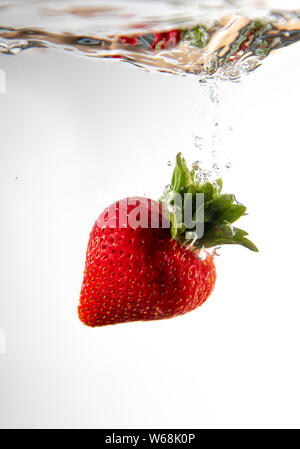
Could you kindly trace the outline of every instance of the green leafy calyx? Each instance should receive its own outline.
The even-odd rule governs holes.
[[[194,170],[189,170],[184,159],[180,152],[176,159],[176,165],[172,177],[171,183],[164,195],[160,200],[169,213],[171,225],[171,232],[172,238],[180,240],[183,245],[189,245],[196,250],[204,247],[208,248],[225,244],[239,244],[253,251],[258,251],[257,247],[247,238],[247,232],[232,225],[242,216],[245,215],[246,209],[244,205],[237,203],[233,194],[222,194],[222,180],[218,179],[214,184],[207,182],[202,183],[194,179],[195,175]],[[201,220],[201,227],[202,231],[199,237],[195,231],[196,227],[199,216]],[[201,202],[199,206],[197,194],[201,194]],[[187,220],[186,215],[192,216],[192,220]],[[189,214],[185,213],[189,207]]]

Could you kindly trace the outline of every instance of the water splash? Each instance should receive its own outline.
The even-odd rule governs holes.
[[[21,2],[17,0],[1,1],[0,10],[0,54],[15,55],[26,50],[38,51],[48,49],[96,60],[105,58],[127,62],[146,69],[194,77],[205,89],[207,99],[193,131],[193,146],[197,154],[194,162],[195,178],[202,182],[210,181],[216,185],[216,180],[232,166],[220,143],[231,129],[225,122],[220,110],[221,100],[219,86],[220,81],[226,79],[238,81],[280,50],[300,41],[300,11],[298,1],[268,0],[226,0],[151,0],[145,1],[97,0],[40,0]],[[170,187],[166,186],[165,195]]]
[[[296,1],[260,0],[244,1],[232,0],[198,1],[182,0],[139,1],[101,0],[67,0],[59,1],[41,0],[22,2],[12,0],[2,2],[0,9],[0,53],[16,54],[27,49],[47,48],[66,53],[95,59],[100,58],[109,58],[122,60],[144,68],[185,75],[196,74],[203,77],[204,82],[208,78],[237,80],[244,74],[250,72],[260,65],[265,58],[280,49],[300,40],[300,11]]]

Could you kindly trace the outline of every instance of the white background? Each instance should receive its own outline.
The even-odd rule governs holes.
[[[300,427],[299,297],[298,278],[299,168],[299,60],[287,51],[283,58],[252,73],[240,84],[222,83],[219,115],[234,128],[230,137],[224,135],[224,150],[228,152],[232,167],[224,179],[224,190],[234,193],[248,206],[250,215],[243,218],[243,224],[261,251],[257,255],[239,247],[225,247],[216,261],[218,276],[215,291],[203,307],[179,318],[158,322],[126,324],[93,329],[83,326],[77,318],[77,307],[88,237],[92,224],[103,207],[117,198],[133,194],[145,194],[157,199],[173,170],[166,164],[181,149],[192,161],[199,158],[191,144],[197,108],[205,107],[207,99],[196,79],[149,73],[119,62],[92,62],[65,55],[27,53],[14,57],[0,56],[0,67],[6,72],[7,92],[0,95],[0,232],[0,327],[6,334],[6,354],[0,354],[0,427],[198,428],[263,427]]]

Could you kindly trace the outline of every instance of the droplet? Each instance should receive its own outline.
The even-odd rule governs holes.
[[[211,257],[216,257],[220,256],[220,255],[219,251],[221,247],[219,246],[220,247],[215,247],[213,250],[211,255],[213,256]]]
[[[207,254],[203,246],[199,252],[197,256],[200,260],[204,261],[207,257]]]
[[[199,170],[200,168],[201,163],[198,159],[198,161],[194,161],[192,164],[192,168],[195,170]]]
[[[203,147],[203,137],[198,136],[194,136],[194,145],[197,149],[201,150]]]
[[[210,87],[210,99],[212,102],[213,103],[217,105],[219,104],[219,96],[217,88],[214,84],[213,86]]]
[[[172,162],[169,160],[167,163],[168,166],[172,166]]]
[[[233,195],[233,203],[239,205],[244,205],[241,203],[237,200],[235,195]]]
[[[229,169],[231,168],[231,163],[229,162],[226,163],[226,168]]]
[[[231,228],[232,236],[235,236],[236,234],[236,232],[234,226],[231,224],[229,224],[230,230]]]
[[[166,186],[163,192],[165,194],[169,193],[172,188],[170,184],[166,185]]]

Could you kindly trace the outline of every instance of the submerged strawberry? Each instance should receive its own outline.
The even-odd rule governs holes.
[[[235,204],[233,195],[221,195],[221,180],[214,186],[210,183],[201,184],[193,179],[193,172],[189,170],[179,153],[169,192],[158,202],[143,197],[134,197],[118,201],[110,206],[100,215],[91,232],[87,252],[85,269],[78,310],[81,321],[88,326],[100,326],[140,320],[152,320],[168,318],[183,314],[194,309],[204,303],[214,288],[216,273],[212,255],[204,249],[222,244],[240,244],[256,252],[256,246],[245,237],[246,232],[232,226],[232,223],[245,213],[246,208],[239,204]],[[184,210],[188,208],[187,199],[190,194],[192,220],[186,220]],[[195,232],[199,215],[203,221],[201,236]],[[199,207],[196,200],[196,194],[202,194],[203,200]],[[182,201],[182,208],[178,207],[178,194]],[[203,211],[197,214],[196,206]]]

